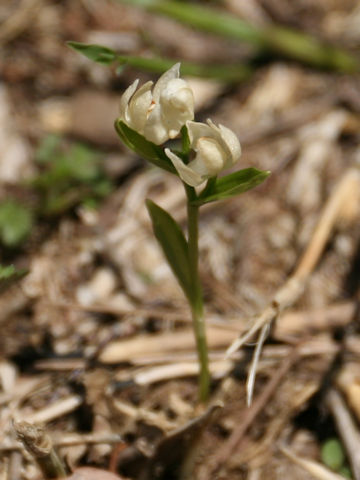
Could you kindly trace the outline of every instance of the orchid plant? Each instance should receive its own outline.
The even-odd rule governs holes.
[[[270,173],[253,168],[246,168],[218,178],[218,174],[235,164],[241,156],[240,142],[234,132],[221,125],[217,126],[209,119],[206,124],[194,121],[194,98],[192,90],[186,81],[180,78],[180,63],[177,63],[162,75],[154,86],[151,81],[138,88],[138,79],[125,90],[120,102],[120,115],[115,123],[116,131],[124,143],[135,152],[150,162],[167,171],[180,177],[185,189],[187,204],[187,238],[182,229],[170,214],[149,199],[146,203],[151,219],[155,236],[160,244],[167,260],[185,295],[190,306],[200,367],[199,384],[199,400],[205,403],[209,396],[210,378],[202,290],[198,267],[199,259],[198,230],[199,208],[207,203],[233,197],[250,189],[263,182]],[[163,147],[165,141],[181,136],[181,150],[175,151]]]

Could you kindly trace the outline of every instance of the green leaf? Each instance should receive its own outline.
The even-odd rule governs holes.
[[[35,160],[40,164],[46,164],[52,161],[54,156],[59,148],[61,143],[61,137],[57,135],[53,134],[49,134],[43,138],[40,144],[35,153]]]
[[[354,478],[352,476],[351,470],[347,465],[343,465],[338,472],[341,475],[346,479],[350,479]]]
[[[119,119],[115,120],[115,128],[119,136],[126,146],[143,158],[149,161],[160,168],[175,174],[177,173],[171,162],[165,154],[162,148],[155,144],[147,140],[141,135],[127,126],[124,122]]]
[[[116,61],[118,65],[116,71],[117,75],[121,74],[126,66],[128,65],[138,69],[156,73],[163,73],[173,66],[175,62],[173,58],[153,57],[150,58],[146,57],[127,55],[119,55],[113,50],[104,46],[71,41],[67,42],[68,46],[90,59],[98,63],[105,65],[110,65]],[[225,82],[238,82],[247,79],[252,73],[252,69],[249,65],[235,64],[229,64],[205,65],[182,61],[182,74],[216,79]]]
[[[188,244],[180,227],[172,217],[167,212],[150,200],[148,199],[146,204],[152,223],[155,236],[160,244],[171,269],[179,282],[186,296],[189,298],[191,297],[191,277],[189,259]]]
[[[262,171],[255,168],[248,168],[246,169],[240,170],[229,175],[219,178],[217,178],[215,182],[209,182],[203,191],[198,197],[197,199],[191,202],[194,205],[200,205],[211,202],[230,198],[245,192],[255,187],[261,183],[269,176],[270,172],[268,171]]]
[[[62,168],[66,176],[70,179],[76,180],[83,183],[90,183],[96,180],[99,175],[99,163],[97,154],[85,145],[78,143],[73,145],[68,154],[64,154],[60,161],[58,163],[58,169]]]
[[[345,459],[345,455],[340,441],[336,438],[332,438],[325,441],[325,442],[322,446],[321,453],[321,457],[324,464],[330,468],[336,471],[340,470],[343,465]]]
[[[36,158],[42,167],[41,171],[31,182],[31,186],[35,187],[41,196],[40,207],[40,212],[45,215],[56,215],[68,209],[85,200],[97,200],[105,197],[111,190],[111,181],[107,179],[102,168],[100,154],[93,149],[81,143],[67,143],[62,141],[60,137],[47,136],[41,143],[36,153]]]
[[[34,185],[46,189],[58,189],[62,186],[67,185],[71,185],[71,183],[91,183],[95,181],[99,175],[99,168],[97,155],[85,146],[80,144],[76,144],[66,152],[63,153],[59,151],[53,157],[51,164],[49,163],[47,170],[34,179]]]
[[[108,65],[114,62],[117,58],[116,52],[109,48],[104,46],[93,44],[86,44],[74,41],[70,41],[66,44],[71,48],[85,56],[91,60],[104,65]]]
[[[13,265],[5,266],[4,266],[0,264],[0,293],[2,293],[3,292],[13,284],[19,280],[28,273],[28,270],[24,269],[16,269]]]
[[[26,239],[30,232],[33,224],[33,216],[30,210],[18,202],[12,200],[8,200],[0,204],[0,240],[6,247],[15,247],[22,243]]]

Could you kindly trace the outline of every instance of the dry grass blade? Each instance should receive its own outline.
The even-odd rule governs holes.
[[[252,401],[254,387],[256,375],[257,368],[260,358],[262,348],[267,336],[269,328],[269,325],[264,325],[261,330],[257,344],[254,353],[247,380],[246,384],[247,396],[247,405],[250,406]]]

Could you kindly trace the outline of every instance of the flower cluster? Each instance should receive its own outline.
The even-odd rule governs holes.
[[[192,91],[184,80],[179,78],[180,63],[177,63],[160,77],[152,90],[153,82],[149,81],[137,90],[138,80],[128,87],[121,98],[120,107],[120,118],[131,128],[141,134],[148,140],[158,145],[162,144],[168,140],[176,137],[187,120],[192,120],[194,116],[194,100]]]
[[[165,149],[165,153],[172,163],[181,179],[189,185],[195,187],[233,165],[237,162],[241,154],[241,148],[237,137],[231,130],[221,125],[217,126],[208,119],[207,124],[192,121],[194,117],[194,102],[193,93],[186,81],[180,78],[180,64],[177,63],[160,77],[153,88],[153,82],[149,81],[138,89],[138,79],[123,94],[120,104],[120,119],[132,129],[144,136],[150,142],[160,145],[177,136],[184,125],[186,125],[191,149],[191,158],[188,164],[169,149]]]

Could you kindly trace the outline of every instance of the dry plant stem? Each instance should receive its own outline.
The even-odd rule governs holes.
[[[346,449],[351,467],[355,480],[360,480],[360,433],[345,403],[339,393],[334,389],[329,391],[326,398],[327,404],[336,422],[338,432]]]
[[[199,260],[198,233],[198,223],[199,207],[195,206],[190,203],[196,196],[195,189],[184,184],[187,196],[188,230],[188,238],[189,260],[191,272],[192,292],[192,296],[189,300],[191,309],[194,332],[195,336],[200,367],[199,388],[199,400],[204,403],[208,400],[209,393],[210,379],[208,360],[208,349],[207,345],[203,303],[203,297],[201,284],[199,276],[198,264]]]
[[[45,479],[49,479],[65,477],[68,473],[64,464],[54,449],[51,439],[44,429],[26,422],[14,422],[14,428],[19,439],[23,444],[26,449],[35,459],[43,473]]]

